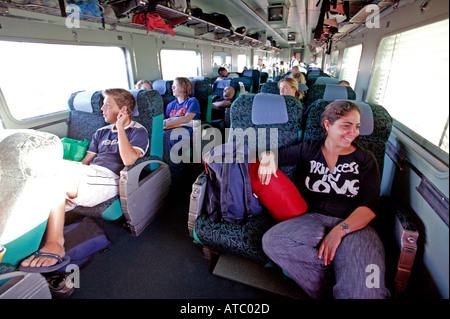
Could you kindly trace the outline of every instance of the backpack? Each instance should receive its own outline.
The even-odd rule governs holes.
[[[203,158],[207,176],[207,183],[205,193],[204,209],[212,221],[217,222],[226,221],[234,223],[244,222],[253,216],[258,215],[262,213],[262,206],[257,197],[253,194],[248,169],[248,149],[244,144],[240,143],[231,142],[214,147],[211,151],[205,154]]]
[[[74,264],[80,267],[85,266],[92,261],[95,254],[102,252],[108,249],[111,243],[104,229],[101,219],[87,216],[80,220],[64,227],[63,233],[64,233],[66,255],[70,256],[71,260],[69,266]],[[57,272],[65,272],[66,265],[57,270]]]

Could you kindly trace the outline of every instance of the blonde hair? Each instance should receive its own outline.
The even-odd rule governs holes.
[[[278,87],[280,90],[280,84],[284,82],[285,82],[290,86],[295,89],[295,97],[299,99],[303,98],[303,92],[300,92],[298,89],[298,82],[294,79],[290,77],[286,78],[284,78],[279,81],[278,83]]]
[[[303,74],[304,73],[298,72],[294,73],[293,73],[289,76],[294,79],[299,83],[306,84],[306,80]]]

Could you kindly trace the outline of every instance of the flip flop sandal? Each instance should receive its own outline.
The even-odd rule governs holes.
[[[45,258],[52,258],[57,260],[57,264],[51,266],[45,267],[27,267],[19,266],[19,271],[27,272],[32,273],[46,273],[54,271],[66,265],[70,262],[70,257],[66,255],[62,258],[57,255],[57,254],[41,252],[37,251],[32,254],[36,258],[42,257]]]

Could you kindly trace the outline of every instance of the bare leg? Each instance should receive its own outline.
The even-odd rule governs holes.
[[[44,246],[40,249],[41,252],[45,252],[52,253],[56,254],[62,258],[65,254],[64,245],[63,229],[64,225],[65,207],[65,201],[64,201],[55,208],[51,210],[48,220],[47,227],[47,233],[46,242]],[[21,262],[21,266],[26,267],[46,267],[54,265],[57,263],[57,260],[52,258],[39,257],[35,258],[32,254],[31,256],[27,258]]]
[[[50,212],[47,224],[47,229],[46,242],[42,248],[38,251],[43,252],[56,254],[61,258],[65,256],[63,229],[64,227],[66,202],[63,198],[60,203],[53,209]],[[64,167],[61,176],[63,176],[60,181],[62,189],[65,189],[69,198],[76,198],[78,191],[80,169],[79,171],[79,165],[74,162],[67,161],[63,161]],[[54,258],[38,257],[32,255],[20,262],[22,267],[47,267],[55,265],[58,261]]]

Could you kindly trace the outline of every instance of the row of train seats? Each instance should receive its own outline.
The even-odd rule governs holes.
[[[267,93],[241,95],[232,105],[230,112],[232,130],[241,128],[244,134],[248,134],[247,128],[260,129],[278,128],[278,134],[277,147],[288,146],[303,141],[323,139],[321,132],[321,116],[326,106],[335,99],[324,99],[320,98],[308,104],[308,112],[303,112],[303,107],[299,100],[291,96],[277,96],[281,98],[274,105],[273,94]],[[213,251],[238,255],[247,258],[256,263],[264,265],[270,261],[263,251],[261,239],[264,233],[276,223],[275,219],[266,211],[241,223],[233,223],[225,221],[215,222],[210,219],[203,206],[204,196],[207,180],[206,172],[202,172],[194,183],[192,191],[188,216],[188,229],[191,236],[196,242]],[[355,96],[353,94],[345,98],[358,104],[362,110],[360,135],[356,142],[360,147],[373,153],[377,161],[381,176],[383,170],[386,146],[392,127],[393,120],[388,112],[380,105],[353,100]],[[292,180],[294,167],[280,167],[280,170]],[[277,114],[266,107],[261,107],[255,102],[268,101]],[[287,119],[279,121],[278,111],[287,114]],[[265,146],[270,149],[270,134],[266,134]],[[318,83],[319,89],[323,91],[324,84]],[[229,138],[227,142],[233,142]],[[245,139],[243,135],[241,141]],[[252,145],[247,145],[251,149]]]
[[[63,148],[60,138],[53,134],[32,130],[7,130],[0,131],[0,179],[2,210],[0,216],[0,243],[7,248],[1,262],[11,268],[4,274],[0,274],[0,298],[52,298],[45,277],[37,273],[27,274],[14,270],[22,260],[38,249],[46,228],[48,215],[55,204],[54,197],[57,192],[58,164],[63,157]],[[137,237],[149,224],[161,210],[170,187],[170,172],[167,164],[162,161],[163,151],[163,119],[164,107],[161,95],[155,90],[131,90],[137,102],[132,118],[146,127],[150,143],[147,153],[134,164],[123,169],[120,174],[119,195],[94,207],[76,207],[73,212],[108,220],[113,220],[123,215],[132,234]],[[90,92],[80,91],[72,94],[69,99],[70,117],[68,124],[68,137],[77,140],[90,140],[97,129],[106,125],[101,109],[103,102],[101,91]]]
[[[262,72],[258,70],[254,69],[249,69],[251,70],[245,70],[241,73],[237,73],[239,76],[239,78],[233,78],[233,79],[233,80],[238,79],[238,81],[240,81],[244,83],[247,92],[254,93],[258,93],[260,90],[261,85],[267,82],[268,78],[268,73],[266,72]],[[212,79],[212,83],[216,83],[216,81],[217,77]],[[247,80],[245,79],[250,79],[250,85],[247,85]],[[228,78],[224,78],[224,80],[231,80],[232,78]]]
[[[305,96],[302,100],[304,107],[304,113],[306,113],[312,103],[318,99],[331,100],[344,99],[353,100],[357,100],[356,94],[353,88],[340,85],[338,85],[339,80],[322,73],[319,75],[321,76],[307,75],[306,80],[306,85],[308,89]],[[265,93],[279,94],[278,82],[285,76],[277,78],[273,81],[268,82],[262,85],[260,92]]]
[[[56,192],[57,163],[63,158],[63,145],[56,135],[29,129],[31,130],[2,130],[0,136],[0,151],[2,211],[0,218],[0,242],[8,249],[1,262],[16,266],[26,257],[38,249],[46,224],[50,210],[55,204],[51,200]],[[144,230],[160,211],[168,194],[170,185],[170,172],[167,164],[162,161],[163,151],[163,116],[164,108],[162,98],[156,90],[131,90],[136,99],[136,108],[132,118],[147,128],[150,143],[147,153],[134,164],[123,169],[120,174],[119,195],[94,207],[77,207],[73,211],[85,215],[112,220],[124,215],[132,235],[137,236]],[[97,129],[106,125],[101,109],[103,102],[101,91],[90,92],[80,91],[72,94],[69,99],[70,117],[67,137],[78,140],[90,140]]]
[[[201,113],[201,119],[203,122],[210,123],[211,119],[212,89],[211,80],[207,77],[194,77],[190,78],[192,85],[192,94],[199,101]],[[163,114],[166,108],[169,103],[175,99],[172,89],[173,80],[167,80],[159,79],[152,82],[153,88],[155,90],[161,95],[163,102],[164,110]]]

